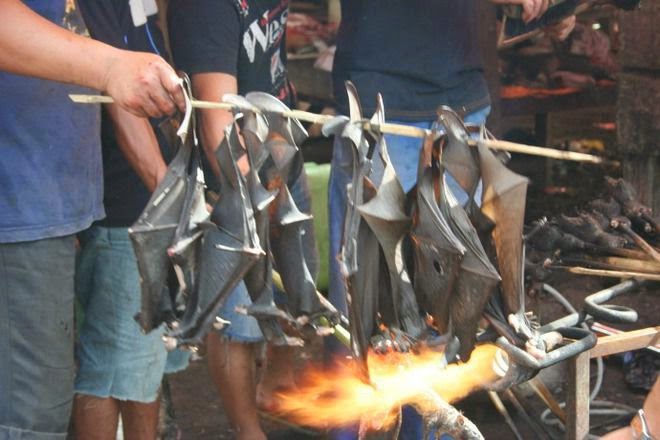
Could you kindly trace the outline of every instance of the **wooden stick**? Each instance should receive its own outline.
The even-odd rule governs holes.
[[[529,411],[526,405],[528,401],[523,399],[519,391],[514,387],[510,387],[502,392],[503,396],[514,406],[521,417],[532,430],[534,433],[534,438],[541,440],[552,440],[552,438],[549,434],[546,427],[538,422],[530,415],[530,409]]]
[[[656,250],[645,240],[628,226],[623,224],[619,224],[619,228],[623,230],[628,236],[630,236],[637,245],[654,260],[660,264],[660,253]]]
[[[577,266],[570,267],[566,266],[551,265],[547,267],[552,270],[564,270],[568,272],[580,275],[585,275],[618,278],[634,278],[658,281],[660,281],[660,274],[651,274],[639,272],[615,270],[609,270],[593,269]]]
[[[584,259],[569,257],[565,257],[561,259],[563,263],[576,266],[584,266],[592,269],[596,269],[620,271],[628,271],[641,272],[651,274],[660,274],[660,265],[654,261],[644,260],[637,260],[615,257],[611,257]]]
[[[587,243],[588,246],[586,250],[591,253],[595,253],[597,255],[612,255],[620,257],[627,259],[644,260],[651,260],[650,256],[641,250],[621,248],[616,248],[604,247],[591,244]]]
[[[553,413],[562,423],[566,423],[566,415],[564,410],[559,404],[556,400],[553,395],[540,378],[537,376],[529,380],[528,383],[535,392]]]
[[[600,157],[588,154],[554,149],[510,142],[499,140],[486,140],[480,141],[472,140],[468,140],[468,144],[472,146],[476,146],[478,142],[483,142],[489,149],[508,151],[514,153],[542,156],[562,160],[567,160],[592,163],[597,164],[603,164],[620,167],[620,162],[608,160]]]
[[[539,156],[562,160],[566,160],[615,166],[621,165],[618,161],[612,161],[588,154],[555,149],[490,139],[479,140],[469,139],[466,144],[475,147],[481,142],[490,149],[507,151],[515,153]],[[435,131],[405,125],[388,123],[377,124],[365,119],[360,122],[365,130],[394,135],[419,138],[436,135]],[[323,124],[333,119],[333,115],[322,115],[299,110],[281,111],[282,116],[316,124]],[[70,94],[70,98],[73,102],[87,104],[110,103],[114,102],[111,97],[98,95],[84,95]],[[225,103],[204,101],[191,99],[193,108],[232,110],[237,109],[233,104]]]
[[[502,401],[497,393],[493,391],[488,391],[488,395],[496,409],[502,416],[517,440],[524,440],[519,431],[506,407]]]
[[[596,345],[589,352],[589,356],[592,358],[600,357],[627,351],[635,350],[657,345],[660,340],[660,326],[656,326],[622,333],[610,336],[599,337]]]
[[[613,336],[617,335],[630,334],[630,332],[626,332],[603,324],[599,322],[594,322],[591,326],[591,330],[596,333],[599,333],[606,336]],[[649,350],[657,354],[660,354],[660,344],[653,345],[649,345],[643,348],[644,349]],[[632,337],[640,336],[641,338],[641,333],[638,333]],[[655,330],[660,330],[660,327],[656,327]],[[607,340],[603,339],[601,340],[604,342]],[[648,329],[642,329],[647,331]]]
[[[645,272],[656,273],[660,274],[660,264],[654,261],[646,260],[633,259],[612,256],[608,257],[603,257],[604,262],[617,266],[624,270],[629,270]]]

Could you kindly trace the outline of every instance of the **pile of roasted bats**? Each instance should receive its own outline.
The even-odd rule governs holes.
[[[620,178],[605,177],[605,190],[603,196],[590,202],[582,209],[576,210],[572,215],[560,214],[548,220],[544,218],[533,222],[527,229],[527,259],[526,263],[529,276],[536,281],[543,281],[551,272],[553,268],[575,270],[575,267],[595,269],[605,276],[611,273],[625,272],[642,278],[660,275],[660,219],[654,215],[650,208],[641,203],[637,198],[636,192],[630,183]]]
[[[283,118],[281,112],[289,109],[277,99],[265,93],[250,93],[246,97],[229,96],[224,99],[236,105],[235,121],[226,128],[224,138],[215,155],[221,172],[219,196],[209,213],[205,196],[200,151],[194,132],[195,119],[190,105],[179,128],[179,148],[162,182],[155,191],[140,217],[129,231],[137,258],[141,278],[142,306],[137,320],[146,332],[165,324],[165,340],[168,347],[197,348],[211,328],[220,328],[227,324],[216,315],[234,288],[243,281],[252,300],[242,311],[256,318],[267,341],[282,345],[300,345],[302,340],[297,334],[311,329],[319,331],[336,321],[336,314],[324,308],[316,292],[315,281],[318,264],[314,246],[311,214],[300,210],[291,192],[307,192],[302,156],[297,146],[307,135],[298,121]],[[272,274],[273,264],[278,268],[287,296],[286,309],[276,307],[273,297]],[[237,164],[242,155],[247,155],[250,171],[244,176]],[[289,323],[294,336],[284,333],[280,322]],[[241,144],[238,132],[238,122],[245,146]]]
[[[510,171],[499,157],[482,144],[467,146],[471,132],[450,108],[439,109],[437,124],[424,141],[419,157],[417,185],[405,194],[389,158],[385,138],[376,128],[386,120],[381,97],[367,131],[355,88],[349,82],[347,88],[350,106],[349,117],[337,117],[324,125],[324,134],[337,136],[353,160],[343,165],[352,179],[347,188],[348,201],[339,258],[346,281],[352,354],[362,381],[369,382],[367,355],[389,350],[409,351],[424,346],[444,351],[447,362],[468,360],[476,342],[496,342],[506,355],[501,379],[491,387],[499,390],[531,378],[539,370],[590,348],[596,342],[592,333],[575,327],[557,328],[545,334],[532,325],[524,305],[523,225],[527,179]],[[146,332],[164,325],[168,347],[196,347],[211,328],[227,324],[216,317],[219,309],[237,284],[244,281],[253,303],[241,309],[256,318],[267,340],[277,344],[300,344],[308,330],[323,334],[340,320],[336,313],[324,306],[315,289],[316,263],[308,240],[313,238],[311,215],[298,207],[292,193],[306,184],[301,154],[297,147],[307,134],[297,120],[282,116],[287,107],[271,95],[250,92],[246,97],[228,96],[223,99],[234,106],[235,122],[228,127],[216,155],[221,174],[219,199],[208,212],[191,107],[185,114],[179,132],[179,149],[165,177],[130,232],[141,273],[142,308],[137,320]],[[448,426],[449,410],[427,417],[428,429],[454,432],[457,438],[482,438],[474,426],[461,416],[460,425]],[[273,266],[279,271],[288,300],[285,308],[275,306],[272,290]],[[466,203],[460,205],[444,181],[449,173],[469,196]],[[245,176],[237,166],[238,159],[245,154],[251,167]],[[565,335],[574,342],[553,348]],[[478,133],[482,140],[490,135],[482,127]],[[283,332],[281,322],[294,331]]]

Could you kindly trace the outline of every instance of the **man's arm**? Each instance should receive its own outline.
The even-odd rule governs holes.
[[[107,116],[113,127],[114,135],[118,148],[131,167],[141,179],[149,191],[153,192],[166,173],[167,167],[162,156],[158,140],[149,120],[144,118],[133,115],[116,104],[104,105]],[[92,38],[118,49],[129,50],[136,46],[129,45],[129,41],[133,41],[134,35],[124,36],[128,30],[123,28],[120,15],[120,9],[115,2],[100,2],[96,0],[78,0],[77,4]],[[125,7],[127,3],[125,0],[121,2]]]
[[[185,105],[178,78],[172,68],[161,58],[152,54],[126,51],[80,36],[61,28],[36,14],[19,0],[0,0],[0,7],[3,17],[3,24],[0,28],[0,69],[8,72],[90,87],[109,94],[121,106],[138,115],[158,116],[174,112],[175,106],[183,109]]]
[[[498,4],[516,4],[522,6],[523,10],[522,18],[526,23],[535,19],[539,18],[547,9],[549,5],[549,0],[489,0],[493,3]]]
[[[144,183],[150,192],[153,192],[166,173],[167,167],[161,153],[158,142],[152,127],[148,119],[136,116],[130,113],[116,105],[107,105],[106,109],[112,121],[116,139],[120,149],[131,166]]]
[[[193,94],[197,99],[220,103],[224,94],[238,94],[238,70],[239,50],[242,46],[241,19],[237,9],[231,2],[210,0],[178,0],[170,3],[169,20],[170,39],[174,60],[177,67],[189,73],[191,77]],[[210,109],[200,109],[197,114],[199,115],[199,131],[204,151],[214,174],[218,175],[220,171],[214,154],[224,138],[224,130],[233,120],[233,116],[229,111]],[[242,172],[246,173],[249,168],[245,155],[236,161]]]
[[[233,120],[233,116],[230,111],[213,109],[198,109],[200,122],[200,134],[203,147],[213,172],[218,176],[220,172],[215,156],[215,152],[224,138],[224,130]],[[199,100],[207,100],[213,102],[221,102],[224,94],[236,94],[238,89],[236,77],[225,73],[199,73],[192,76],[193,93]],[[244,155],[238,162],[240,168],[243,172],[247,172],[247,162]]]
[[[523,9],[522,19],[527,23],[540,17],[546,12],[549,6],[549,0],[489,0],[493,3],[498,4],[519,4]],[[545,33],[553,39],[561,41],[567,38],[574,28],[575,27],[576,19],[575,15],[571,15],[554,24],[543,29]]]

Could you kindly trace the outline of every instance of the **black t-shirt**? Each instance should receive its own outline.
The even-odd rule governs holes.
[[[150,193],[142,181],[132,168],[119,148],[110,117],[103,110],[101,132],[104,181],[104,205],[107,217],[97,223],[103,226],[112,227],[128,227],[134,223],[149,200]],[[119,48],[156,53],[167,59],[168,55],[166,51],[163,36],[156,23],[156,16],[151,16],[145,25],[137,27],[133,24],[128,0],[103,1],[93,0],[78,0],[78,4],[91,36],[96,39]],[[157,127],[158,120],[152,121],[164,157],[167,162],[171,157],[170,149]]]
[[[344,80],[351,80],[356,86],[361,98],[363,109],[367,115],[374,110],[377,92],[383,94],[387,118],[407,121],[436,119],[435,111],[439,105],[448,105],[459,111],[474,111],[489,104],[488,92],[483,72],[478,39],[476,2],[480,0],[342,0],[342,21],[339,28],[333,74],[335,96],[340,110],[345,113],[347,108]]]
[[[289,0],[171,0],[168,10],[171,46],[176,67],[190,74],[215,72],[228,74],[236,77],[238,82],[238,92],[243,95],[252,91],[260,91],[272,94],[287,104],[291,104],[290,88],[287,81],[285,35]]]

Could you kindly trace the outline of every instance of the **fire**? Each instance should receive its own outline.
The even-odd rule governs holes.
[[[306,374],[298,389],[278,395],[278,411],[283,417],[303,425],[322,429],[352,425],[359,422],[366,423],[374,429],[386,428],[395,422],[398,408],[403,405],[413,405],[424,414],[438,411],[437,399],[429,398],[429,390],[450,403],[465,397],[471,392],[498,378],[493,368],[497,346],[486,344],[476,347],[467,363],[452,364],[443,368],[443,353],[428,351],[417,353],[392,353],[369,356],[369,369],[372,385],[366,384],[353,374],[350,359],[346,359],[339,368],[332,371],[313,369]]]

